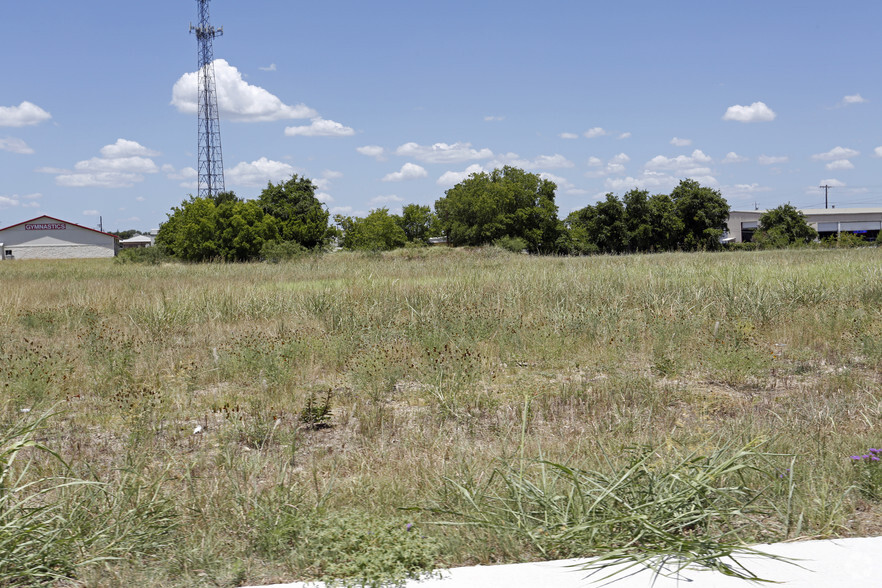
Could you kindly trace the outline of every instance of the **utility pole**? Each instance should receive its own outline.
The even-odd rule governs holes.
[[[819,187],[819,188],[823,188],[825,191],[825,209],[829,208],[828,207],[828,190],[834,186],[825,185],[827,184],[820,186]]]
[[[210,0],[197,0],[199,13],[199,22],[197,26],[190,25],[190,32],[195,32],[199,49],[198,100],[198,197],[213,197],[225,190],[218,109],[214,75],[213,56],[213,38],[223,34],[223,27],[215,28],[210,23],[208,4]]]

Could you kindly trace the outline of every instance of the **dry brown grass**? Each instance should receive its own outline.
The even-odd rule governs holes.
[[[485,476],[499,460],[512,460],[519,450],[524,399],[532,401],[523,453],[591,468],[622,458],[625,447],[644,444],[659,449],[715,447],[737,440],[768,439],[771,450],[795,458],[792,490],[782,483],[767,490],[772,502],[789,501],[790,516],[774,515],[766,528],[776,537],[866,534],[880,529],[880,507],[848,491],[853,479],[846,456],[878,443],[882,417],[882,252],[878,249],[576,258],[536,258],[486,250],[407,250],[381,256],[340,253],[283,264],[134,266],[99,261],[17,262],[0,265],[4,295],[0,419],[7,424],[53,408],[59,413],[40,435],[80,473],[113,483],[125,467],[153,479],[167,472],[162,491],[174,500],[183,523],[176,554],[92,569],[88,580],[102,585],[227,583],[291,579],[306,573],[288,560],[256,553],[253,512],[268,493],[284,489],[322,507],[400,517],[399,508],[438,501],[442,477]],[[535,557],[528,547],[510,537],[439,530],[444,564],[482,563]],[[331,393],[329,427],[313,429],[300,417],[309,400]],[[790,468],[790,457],[781,457],[778,468]]]

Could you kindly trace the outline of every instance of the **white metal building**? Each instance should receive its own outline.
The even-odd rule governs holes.
[[[808,225],[818,231],[820,240],[843,232],[848,232],[860,235],[868,240],[874,240],[882,228],[882,207],[860,208],[801,209]],[[767,211],[763,210],[739,211],[732,210],[729,215],[728,224],[728,240],[736,242],[747,242],[751,240],[754,233],[758,228],[759,218]]]
[[[7,259],[53,259],[113,257],[117,254],[119,246],[118,238],[114,235],[44,215],[24,222],[0,229],[0,257]]]

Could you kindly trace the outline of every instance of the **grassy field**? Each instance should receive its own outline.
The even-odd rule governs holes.
[[[516,561],[591,553],[622,546],[622,533],[587,537],[574,532],[573,518],[599,520],[573,506],[572,488],[589,480],[634,480],[626,491],[656,498],[668,487],[658,472],[697,471],[689,455],[708,465],[745,455],[750,467],[722,469],[712,485],[751,499],[724,514],[679,526],[678,536],[693,537],[716,530],[733,542],[879,534],[882,528],[882,476],[867,450],[882,445],[882,248],[856,249],[545,258],[504,253],[500,250],[404,250],[382,255],[336,253],[279,264],[145,266],[104,261],[36,261],[0,263],[3,300],[0,361],[0,586],[64,575],[93,586],[229,586],[329,576],[368,576],[384,565],[397,577],[432,566]]]

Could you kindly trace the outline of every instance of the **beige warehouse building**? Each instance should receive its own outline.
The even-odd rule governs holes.
[[[843,232],[848,232],[860,235],[867,240],[875,240],[882,228],[882,207],[872,207],[870,208],[851,208],[807,209],[801,210],[808,224],[818,232],[820,240]],[[750,242],[759,224],[759,219],[767,210],[738,211],[734,210],[730,212],[727,224],[727,241],[732,242]]]
[[[45,215],[0,229],[0,256],[4,259],[58,259],[114,257],[120,248],[117,236]]]

